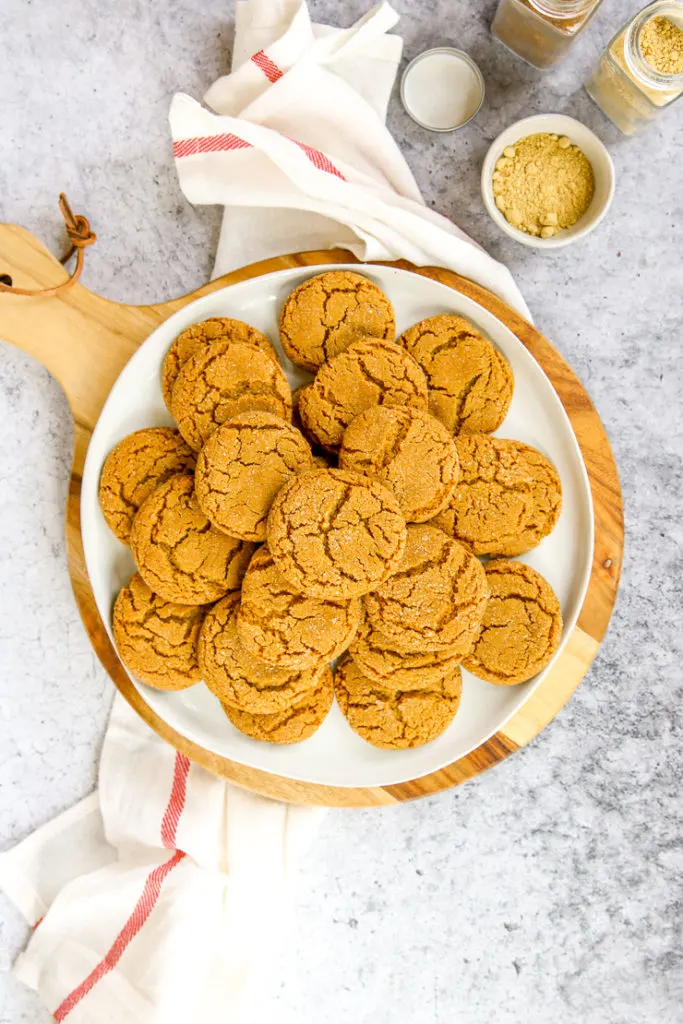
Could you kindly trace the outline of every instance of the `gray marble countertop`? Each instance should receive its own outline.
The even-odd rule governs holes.
[[[329,814],[304,870],[296,954],[300,969],[264,994],[258,1021],[376,1024],[557,1024],[679,1024],[683,1019],[681,851],[681,684],[683,436],[680,396],[683,383],[682,102],[641,138],[620,138],[580,87],[619,21],[642,5],[636,0],[608,0],[565,64],[543,76],[520,62],[490,38],[494,0],[396,0],[407,60],[427,46],[449,42],[467,49],[480,64],[487,81],[487,103],[478,119],[459,134],[432,136],[410,122],[394,95],[388,120],[430,204],[452,218],[512,269],[539,324],[584,380],[607,427],[620,469],[626,509],[627,546],[622,589],[610,630],[591,671],[565,710],[536,741],[501,766],[455,791],[397,809]],[[188,207],[175,182],[166,121],[170,96],[178,88],[198,97],[230,62],[233,0],[171,0],[163,4],[85,0],[3,0],[0,77],[0,220],[22,223],[57,250],[62,243],[55,200],[60,189],[91,219],[100,241],[88,254],[85,283],[105,296],[128,301],[154,301],[190,290],[207,279],[217,238],[219,210]],[[92,652],[73,603],[65,562],[63,511],[73,438],[66,401],[55,382],[28,358],[3,344],[0,348],[0,413],[4,431],[0,457],[0,844],[4,849],[91,790],[112,687]],[[583,243],[549,254],[528,250],[503,237],[485,216],[477,179],[487,145],[511,120],[542,111],[564,111],[586,122],[608,144],[616,164],[617,193],[609,219]],[[29,933],[21,917],[0,894],[0,1022],[47,1022],[51,1017],[8,971]],[[350,25],[369,0],[313,0],[314,19]]]

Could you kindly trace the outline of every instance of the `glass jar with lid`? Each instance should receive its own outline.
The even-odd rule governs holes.
[[[624,134],[632,135],[649,123],[665,108],[683,95],[683,2],[679,0],[658,0],[646,7],[634,18],[621,28],[608,45],[596,69],[584,88],[606,115]]]
[[[563,58],[578,35],[586,26],[603,0],[500,0],[492,25],[493,35],[528,63],[540,69],[547,69]]]

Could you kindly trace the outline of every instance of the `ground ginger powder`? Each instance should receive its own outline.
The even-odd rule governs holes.
[[[683,74],[683,30],[678,26],[665,17],[658,16],[651,19],[646,23],[641,32],[639,42],[642,55],[645,61],[658,72],[665,75],[676,75]]]
[[[592,166],[583,152],[566,137],[545,133],[538,133],[521,138],[514,146],[506,147],[493,172],[493,192],[496,204],[512,226],[529,234],[546,238],[552,237],[561,229],[571,227],[587,210],[593,197],[595,185]]]

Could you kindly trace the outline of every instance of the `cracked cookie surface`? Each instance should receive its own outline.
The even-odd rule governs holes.
[[[325,719],[332,705],[334,694],[333,677],[330,668],[326,666],[313,688],[307,691],[290,705],[285,712],[262,715],[257,715],[237,708],[229,704],[223,704],[224,711],[232,724],[247,736],[257,740],[281,744],[289,744],[301,742],[315,733]]]
[[[350,657],[346,656],[337,667],[335,675],[335,694],[342,710],[352,728],[368,743],[384,749],[404,749],[420,746],[438,737],[451,723],[458,709],[462,691],[461,670],[457,665],[451,674],[444,676],[428,688],[413,691],[389,690],[378,687],[368,679]]]
[[[462,657],[470,651],[479,632],[488,596],[488,586],[483,566],[466,548],[435,527],[427,524],[409,525],[406,546],[402,561],[396,572],[364,600],[368,620],[374,628],[397,642],[402,650],[418,653],[426,648],[437,649],[448,648]]]
[[[375,588],[393,572],[401,562],[406,538],[406,524],[395,497],[377,482],[358,474],[337,468],[306,473],[295,478],[281,490],[272,506],[268,521],[268,546],[278,569],[294,588],[302,593],[325,599],[348,598],[361,595]]]
[[[345,651],[356,634],[362,615],[362,607],[359,599],[324,600],[299,594],[279,572],[268,549],[265,545],[254,554],[243,581],[241,603],[237,618],[237,630],[243,645],[264,662],[280,666],[303,669],[323,661],[331,661]]]
[[[485,567],[490,589],[490,596],[483,619],[483,628],[471,654],[463,661],[463,667],[478,677],[499,685],[514,685],[532,678],[546,665],[559,646],[562,633],[562,617],[559,602],[552,588],[538,572],[524,563],[497,559]]]
[[[507,361],[489,341],[465,318],[451,314],[443,314],[423,320],[405,331],[398,341],[419,363],[427,379],[429,390],[429,406],[431,413],[443,423],[452,434],[488,433],[497,429],[505,418],[513,395],[514,381],[512,371]]]
[[[349,648],[349,653],[363,674],[370,682],[387,689],[415,690],[435,685],[446,675],[454,671],[461,659],[461,655],[448,649],[436,650],[424,649],[418,652],[401,651],[398,643],[364,622],[360,627],[356,636]]]
[[[165,601],[152,592],[139,574],[135,574],[118,595],[113,612],[113,633],[119,656],[131,673],[150,686],[163,690],[182,690],[199,681],[200,676],[195,647],[207,607],[182,605]]]
[[[366,409],[376,405],[407,406],[426,410],[428,402],[426,378],[418,364],[406,350],[391,342],[368,339],[353,344],[344,352],[332,358],[320,368],[313,383],[300,391],[298,409],[305,432],[324,448],[336,452],[341,445],[343,433],[352,420]]]
[[[460,462],[460,480],[449,503],[431,522],[479,555],[513,556],[523,554],[538,545],[552,530],[558,521],[562,505],[562,489],[559,477],[552,463],[535,448],[517,441],[480,435],[455,438]]]
[[[238,590],[254,549],[253,545],[226,535],[213,527],[200,507],[195,496],[193,475],[174,475],[158,487],[145,501],[135,517],[131,534],[131,548],[140,574],[151,589],[165,600],[183,604],[207,604],[218,600],[230,591]]]
[[[426,412],[406,406],[374,406],[364,411],[351,422],[344,433],[339,458],[339,465],[377,480],[395,495],[407,522],[423,522],[431,519],[447,504],[452,495],[459,476],[459,459],[453,439],[442,423]]]
[[[395,323],[392,305],[383,291],[366,277],[349,271],[330,271],[309,279],[297,287],[284,302],[280,315],[280,336],[284,351],[296,365],[315,373],[324,362],[348,348],[350,344],[364,337],[375,337],[394,341]]]
[[[195,466],[195,455],[176,429],[164,427],[156,427],[139,430],[123,439],[108,455],[103,466],[99,488],[99,503],[108,526],[122,543],[129,544],[133,519],[140,506],[156,487],[174,474],[193,471]]]
[[[248,343],[220,340],[200,349],[181,368],[172,393],[171,410],[186,441],[195,451],[199,451],[212,432],[230,417],[251,410],[264,410],[290,420],[292,407],[291,394],[288,382],[280,365],[261,349]]]
[[[238,595],[230,594],[213,607],[206,616],[197,645],[197,653],[202,679],[223,704],[229,704],[251,714],[284,714],[293,702],[314,689],[327,666],[324,662],[305,670],[284,669],[268,665],[252,655],[240,641],[237,630]]]
[[[263,411],[253,411],[231,417],[213,432],[199,453],[196,472],[196,493],[201,508],[215,526],[231,536],[250,541],[264,541],[266,536],[266,521],[272,503],[280,489],[293,477],[312,468],[312,458],[309,444],[298,430],[280,417]]]
[[[193,324],[178,335],[168,350],[162,366],[162,391],[164,400],[170,411],[173,388],[181,368],[197,351],[218,340],[240,341],[255,345],[268,354],[277,362],[277,355],[268,338],[254,327],[242,321],[226,317],[213,317],[206,320]]]

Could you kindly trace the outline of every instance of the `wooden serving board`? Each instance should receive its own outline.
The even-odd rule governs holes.
[[[504,728],[472,753],[437,772],[402,784],[367,789],[332,787],[297,782],[235,763],[192,743],[160,720],[132,685],[110,641],[98,613],[86,571],[80,532],[80,491],[82,470],[90,436],[113,383],[138,346],[167,317],[195,299],[234,283],[282,269],[300,266],[316,267],[357,261],[344,249],[289,255],[267,260],[230,273],[185,296],[149,306],[131,306],[106,300],[79,284],[57,297],[39,298],[0,293],[0,337],[37,358],[60,383],[70,403],[75,425],[75,451],[68,498],[67,529],[69,571],[81,616],[99,658],[123,696],[156,732],[194,761],[241,786],[273,798],[300,803],[345,807],[387,805],[434,793],[463,782],[504,759],[538,735],[563,706],[587,672],[606,631],[618,590],[623,550],[623,510],[617,469],[604,428],[583,386],[547,339],[499,298],[473,282],[441,268],[417,268],[402,261],[393,265],[430,277],[475,300],[508,326],[538,361],[553,384],[572,423],[590,479],[594,507],[595,545],[591,578],[576,628],[548,676]],[[35,237],[19,226],[0,224],[0,275],[8,274],[16,285],[27,288],[50,288],[66,279],[66,271]]]

